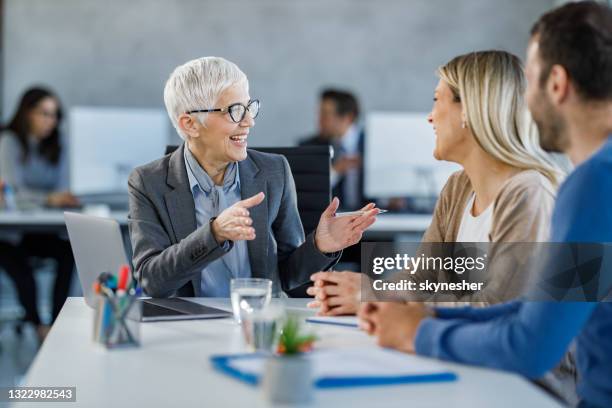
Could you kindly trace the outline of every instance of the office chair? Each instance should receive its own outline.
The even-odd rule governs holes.
[[[331,199],[330,175],[331,159],[331,146],[301,146],[299,147],[285,147],[253,148],[257,151],[284,155],[289,163],[295,183],[297,195],[298,210],[306,236],[316,229],[322,212],[326,209]],[[307,297],[306,290],[312,284],[308,283],[287,293],[292,297]],[[170,154],[179,147],[174,145],[168,145],[165,154]]]

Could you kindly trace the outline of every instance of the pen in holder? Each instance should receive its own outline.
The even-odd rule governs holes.
[[[97,296],[94,320],[94,328],[93,337],[95,342],[102,344],[109,348],[114,348],[120,346],[140,346],[140,323],[142,311],[142,304],[139,300],[138,291],[128,288],[127,279],[130,270],[126,267],[122,267],[119,274],[118,283],[116,278],[108,273],[101,274],[94,286]]]

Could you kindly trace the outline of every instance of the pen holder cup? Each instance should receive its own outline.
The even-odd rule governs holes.
[[[124,295],[110,298],[105,296],[98,296],[96,300],[96,306],[94,318],[94,326],[93,337],[94,341],[105,346],[107,348],[111,348],[140,345],[140,324],[142,312],[142,303],[137,296]]]

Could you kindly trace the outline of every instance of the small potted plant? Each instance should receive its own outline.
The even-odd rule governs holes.
[[[312,349],[316,336],[302,333],[299,317],[289,315],[285,322],[279,338],[277,354],[268,358],[265,369],[263,383],[264,392],[269,400],[275,403],[301,403],[308,402],[312,397],[312,373],[311,360],[304,354]]]

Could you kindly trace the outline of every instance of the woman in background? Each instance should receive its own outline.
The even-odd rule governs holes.
[[[13,117],[0,134],[0,178],[13,190],[19,208],[29,208],[45,206],[52,207],[73,207],[79,204],[77,198],[67,191],[68,177],[66,152],[62,145],[59,127],[62,115],[59,100],[51,91],[41,88],[31,88],[24,93]],[[56,275],[53,292],[52,322],[56,318],[68,294],[74,265],[71,248],[69,242],[55,234],[26,234],[21,237],[14,238],[17,252],[15,255],[22,255],[28,259],[32,257],[53,258],[57,264],[55,270]],[[49,326],[42,323],[38,313],[36,287],[30,262],[20,262],[19,270],[10,274],[16,283],[21,301],[26,312],[25,320],[34,324],[41,339],[45,336]]]

